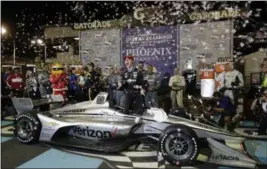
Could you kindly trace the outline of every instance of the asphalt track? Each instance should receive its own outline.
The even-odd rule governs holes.
[[[19,143],[19,142],[8,133],[9,126],[12,125],[12,121],[5,121],[7,120],[1,122],[1,129],[8,129],[4,132],[5,136],[1,136],[1,151],[2,168],[177,168],[167,163],[154,151],[146,151],[140,152],[132,151],[124,152],[120,154],[104,154],[87,151],[83,151],[79,150],[54,146],[43,144],[27,145]],[[218,166],[211,164],[198,163],[198,165],[190,167],[181,167],[179,168],[194,169],[236,169],[238,168]]]

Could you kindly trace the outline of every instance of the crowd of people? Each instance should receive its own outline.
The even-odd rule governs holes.
[[[25,76],[22,75],[19,68],[15,67],[2,74],[2,93],[9,94],[19,97],[28,97],[35,99],[44,97],[49,94],[62,95],[66,102],[73,101],[79,102],[89,100],[93,100],[99,92],[104,91],[109,92],[109,106],[115,108],[121,108],[126,115],[132,111],[140,115],[146,108],[155,107],[162,108],[167,112],[183,107],[184,95],[194,95],[196,86],[196,71],[188,70],[181,72],[177,67],[174,71],[172,76],[168,73],[160,74],[155,71],[153,65],[146,63],[146,70],[144,67],[144,62],[139,62],[135,65],[133,56],[126,56],[124,59],[124,65],[122,68],[114,66],[110,68],[108,77],[103,80],[101,70],[92,63],[85,65],[79,74],[75,73],[75,69],[68,67],[64,67],[60,64],[53,64],[51,71],[45,69],[43,65],[35,73],[29,70],[27,71]],[[225,65],[225,71],[215,78],[217,92],[214,93],[214,98],[218,103],[213,107],[212,111],[214,114],[218,113],[223,117],[224,127],[228,128],[236,114],[239,91],[244,85],[243,75],[238,71],[234,69],[233,61]],[[266,77],[262,83],[266,85]]]

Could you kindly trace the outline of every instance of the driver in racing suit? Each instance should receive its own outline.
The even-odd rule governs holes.
[[[125,64],[126,68],[122,75],[122,83],[119,83],[119,87],[125,90],[125,101],[123,113],[128,114],[131,105],[135,110],[133,111],[138,114],[142,114],[144,110],[144,104],[143,106],[144,101],[143,97],[148,88],[148,84],[146,80],[144,80],[144,77],[143,72],[134,67],[133,63],[134,61],[134,57],[132,56],[126,56],[124,59]],[[134,107],[132,105],[135,103]]]
[[[233,105],[237,108],[238,96],[239,89],[243,87],[244,85],[244,81],[243,76],[240,71],[235,70],[233,66],[233,62],[231,62],[225,65],[225,71],[218,75],[215,80],[216,80],[216,84],[217,88],[218,89],[224,92],[224,95],[229,97]]]

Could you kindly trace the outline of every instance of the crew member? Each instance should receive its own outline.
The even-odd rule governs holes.
[[[51,94],[51,85],[49,77],[49,73],[48,70],[45,69],[45,67],[44,63],[41,63],[41,65],[40,69],[37,70],[37,77],[39,85],[39,89],[41,97],[43,98],[47,96],[49,94]]]
[[[233,62],[230,62],[225,65],[225,71],[218,75],[218,76],[216,79],[216,86],[217,86],[219,90],[224,90],[224,95],[228,96],[231,100],[232,104],[234,104],[236,108],[237,107],[238,91],[240,88],[244,86],[244,82],[243,75],[238,71],[234,69],[234,67]]]
[[[132,56],[126,56],[125,58],[124,56],[124,61],[126,69],[122,75],[122,84],[119,85],[124,89],[125,93],[125,98],[124,113],[128,115],[130,107],[131,106],[135,109],[134,112],[138,114],[142,114],[144,110],[143,100],[143,96],[144,96],[147,89],[148,85],[147,81],[144,80],[144,76],[142,71],[138,71],[138,69],[134,67],[134,57]]]
[[[157,73],[153,72],[153,66],[150,64],[147,65],[147,70],[145,79],[148,81],[149,85],[149,87],[145,97],[146,106],[150,108],[151,107],[159,107],[158,103],[158,99],[157,90],[159,86],[159,77]]]
[[[39,96],[38,83],[36,78],[31,70],[28,70],[26,73],[26,83],[25,87],[27,96],[33,99],[39,99]]]
[[[20,69],[19,67],[15,67],[13,68],[14,74],[12,71],[9,75],[7,79],[7,85],[11,90],[11,95],[19,97],[22,97],[23,95],[23,91],[24,87],[23,78],[22,74],[20,73]]]
[[[52,72],[50,76],[50,81],[52,85],[53,93],[55,95],[62,95],[65,101],[67,101],[67,96],[66,98],[68,87],[68,77],[64,71],[64,67],[61,64],[57,63],[52,65]]]
[[[174,71],[174,76],[171,77],[169,83],[170,88],[171,86],[171,92],[172,108],[173,110],[177,108],[177,106],[179,107],[183,107],[183,90],[185,87],[185,80],[183,76],[181,74],[180,76],[180,71],[177,67]]]

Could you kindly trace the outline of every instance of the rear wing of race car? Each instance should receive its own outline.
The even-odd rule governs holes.
[[[64,101],[64,98],[60,95],[48,95],[47,98],[37,99],[39,100],[33,100],[30,98],[15,98],[17,97],[12,98],[12,101],[13,105],[17,112],[17,114],[21,114],[21,113],[33,110],[34,107],[43,105],[56,103],[60,103]]]

